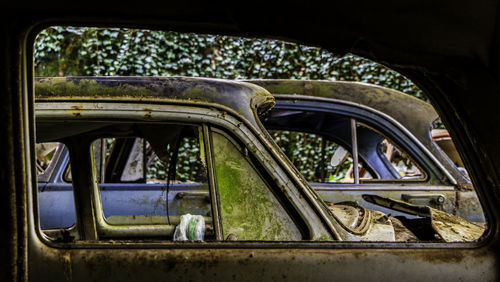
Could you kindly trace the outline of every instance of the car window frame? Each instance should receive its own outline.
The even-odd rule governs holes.
[[[415,163],[419,165],[427,175],[426,179],[411,180],[399,179],[390,180],[386,181],[378,180],[374,184],[378,183],[391,184],[409,183],[422,184],[432,182],[432,177],[441,182],[435,185],[452,186],[456,187],[457,181],[451,174],[430,152],[419,140],[398,122],[386,114],[369,107],[351,102],[328,98],[299,95],[277,94],[273,94],[276,99],[276,105],[273,109],[313,111],[331,113],[342,115],[356,119],[356,120],[374,127],[378,129],[385,128],[381,132],[385,135],[397,137],[388,139],[399,145],[414,159]],[[301,103],[296,103],[298,99]],[[373,120],[368,120],[369,116]],[[365,115],[360,114],[365,112]],[[443,182],[443,180],[450,183]]]
[[[270,169],[274,172],[265,171],[271,175],[277,175],[272,179],[279,182],[279,187],[294,186],[297,184],[294,180],[289,178],[290,172],[275,160],[277,152],[259,141],[269,142],[270,141],[256,132],[260,132],[232,110],[220,105],[215,106],[212,104],[203,108],[197,103],[192,109],[196,108],[200,113],[195,113],[185,109],[186,104],[177,104],[169,102],[161,102],[155,101],[157,107],[174,107],[167,110],[165,116],[171,118],[167,122],[184,122],[195,123],[197,120],[196,114],[203,115],[197,119],[212,126],[222,127],[227,131],[237,135],[238,139],[242,138],[241,143],[242,141],[247,149],[254,152],[254,158],[261,160],[267,160],[265,169]],[[298,213],[303,217],[308,229],[309,234],[312,239],[324,238],[330,236],[334,238],[339,238],[335,230],[329,216],[316,209],[314,205],[304,205],[308,202],[303,198],[310,196],[301,193],[306,192],[299,189],[293,190],[295,195],[287,194],[287,197],[295,197],[295,201],[300,198],[304,209],[301,210],[297,209]],[[63,248],[99,246],[104,245],[108,246],[110,242],[102,241],[86,241],[76,244],[74,242],[64,243],[52,242],[43,236],[39,234],[46,244],[59,248]],[[92,185],[93,197],[97,196],[96,192],[98,188],[97,177],[94,172],[90,177]],[[164,246],[178,245],[178,242],[164,241],[148,244]],[[178,116],[179,112],[178,107],[184,108],[183,112],[181,113],[182,117],[169,114],[168,111],[175,112]],[[46,114],[53,117],[63,113],[56,110]],[[144,120],[144,116],[141,114],[134,118],[139,121]],[[148,123],[161,115],[154,117],[147,116]],[[315,217],[315,222],[309,222],[304,218],[310,218]],[[88,143],[90,157],[94,157],[90,153],[91,139]],[[38,233],[43,233],[37,222],[37,226]],[[130,102],[134,107],[141,102]],[[149,103],[148,112],[154,111]],[[144,244],[140,242],[128,242],[131,244]],[[98,103],[94,101],[88,101],[89,104]],[[55,103],[47,102],[46,106]],[[224,241],[209,242],[212,243],[219,243]],[[276,242],[268,242],[265,244],[278,243]],[[205,144],[211,144],[211,142],[205,142]],[[208,179],[214,179],[210,175]],[[315,193],[310,189],[309,193]],[[93,115],[92,119],[98,118]],[[226,114],[221,114],[222,110]],[[214,222],[218,221],[214,217]],[[254,147],[260,147],[260,150]]]
[[[99,240],[109,240],[125,238],[124,240],[130,241],[134,241],[133,237],[155,237],[165,233],[174,234],[176,226],[175,224],[115,224],[109,222],[110,220],[105,216],[103,204],[101,198],[101,190],[98,181],[99,177],[96,173],[97,169],[92,169],[92,177],[94,180],[94,184],[92,188],[93,200],[95,207],[95,215]],[[92,159],[91,167],[95,163],[92,143],[101,138],[120,138],[112,133],[111,134],[99,136],[93,136],[90,144],[89,149],[86,153],[91,155]],[[205,124],[198,124],[186,122],[172,122],[166,121],[158,124],[175,124],[199,127],[205,127]],[[137,138],[137,136],[120,136],[120,137],[131,138]],[[139,122],[130,122],[133,124],[146,123],[148,122]],[[110,122],[125,123],[127,122],[115,121],[110,121]],[[210,181],[208,181],[209,189],[211,191]],[[169,223],[170,223],[170,215],[167,215]],[[211,201],[211,209],[214,209]],[[212,218],[212,222],[215,223],[214,218]],[[163,241],[172,241],[170,240],[160,240]],[[203,136],[204,140],[207,136]],[[134,183],[128,183],[132,185]]]

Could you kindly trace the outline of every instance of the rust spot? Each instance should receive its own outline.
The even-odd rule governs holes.
[[[144,118],[147,119],[151,119],[152,117],[151,112],[147,112],[149,113],[144,114]]]
[[[451,250],[452,251],[436,251],[428,252],[430,251],[424,252],[418,252],[414,253],[414,257],[417,257],[425,261],[430,262],[435,264],[440,263],[460,263],[465,257],[464,253],[459,251],[455,251]]]
[[[73,110],[72,114],[76,117],[80,117],[81,115],[80,110],[84,109],[82,105],[74,105],[72,106],[71,107],[72,111]]]
[[[150,112],[153,110],[150,108],[144,108],[141,110],[145,111],[149,111]]]

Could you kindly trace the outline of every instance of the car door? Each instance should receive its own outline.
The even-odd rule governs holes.
[[[271,113],[262,122],[270,130],[273,138],[324,200],[335,203],[346,201],[357,201],[367,208],[390,213],[395,213],[362,200],[362,194],[373,194],[404,201],[413,204],[430,206],[463,217],[469,221],[484,222],[484,215],[474,191],[459,189],[457,181],[447,169],[407,130],[386,115],[368,107],[331,99],[285,95],[275,95],[277,104]],[[297,141],[301,145],[293,145]]]
[[[62,132],[71,122],[71,116],[54,122],[54,113],[48,121],[38,116],[38,142],[58,141],[65,144],[72,170],[71,186],[75,204],[72,210],[58,211],[62,214],[72,214],[76,222],[71,226],[46,227],[41,225],[42,219],[41,210],[51,207],[40,205],[41,192],[34,193],[32,211],[33,224],[30,234],[30,279],[89,280],[109,278],[115,280],[163,277],[178,277],[182,272],[193,268],[193,264],[200,263],[215,271],[214,265],[210,266],[211,256],[216,255],[219,267],[231,267],[217,273],[222,276],[239,268],[223,262],[231,258],[248,257],[247,250],[231,251],[236,247],[255,246],[255,242],[274,242],[312,240],[333,240],[335,234],[325,222],[330,222],[311,203],[311,198],[296,188],[296,181],[289,178],[281,164],[273,159],[272,154],[249,127],[229,115],[224,115],[213,109],[204,109],[197,113],[183,111],[184,107],[162,106],[153,123],[150,116],[145,122],[142,114],[130,115],[126,121],[113,120],[113,106],[106,107],[103,102],[100,114],[104,119],[79,120],[74,123],[84,129],[75,134]],[[139,152],[146,152],[142,157],[142,167],[147,169],[134,175],[160,180],[160,174],[147,167],[147,151],[150,146],[160,160],[152,165],[159,169],[161,165],[171,177],[160,190],[157,183],[138,180],[135,184],[130,172],[126,174],[127,183],[99,183],[99,176],[107,173],[96,168],[103,163],[109,170],[117,150],[124,152],[123,146],[118,146],[121,141],[138,144]],[[183,242],[176,241],[175,235],[184,215],[199,215],[204,223],[202,240]],[[188,136],[192,147],[186,146],[188,157],[176,156],[169,148],[173,143],[177,149],[187,143],[178,142]],[[186,171],[200,181],[191,192],[180,178]],[[201,186],[205,186],[209,202],[204,202],[207,209],[200,212],[197,194]],[[183,206],[171,198],[179,198],[180,188],[186,193],[180,198],[186,200]],[[97,144],[109,143],[112,149],[100,151]],[[134,145],[125,158],[139,160],[141,157],[133,157]],[[117,178],[123,180],[128,161],[121,170]],[[48,128],[56,130],[58,138],[43,131]],[[182,165],[187,165],[194,169],[181,170]],[[96,156],[107,155],[104,162]],[[197,278],[197,272],[185,276]],[[131,104],[129,109],[136,109],[136,105]],[[121,104],[122,111],[128,105]],[[89,104],[87,108],[96,108]]]

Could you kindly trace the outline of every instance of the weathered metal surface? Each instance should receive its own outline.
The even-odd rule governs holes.
[[[277,99],[293,99],[293,95],[297,95],[296,99],[304,99],[304,97],[311,99],[329,99],[348,102],[374,109],[387,115],[399,123],[421,142],[425,147],[451,175],[453,179],[458,182],[458,188],[462,190],[472,190],[472,184],[446,155],[443,151],[433,140],[430,132],[433,122],[440,117],[431,105],[414,97],[392,89],[358,82],[291,80],[250,80],[246,81],[260,86],[266,89],[274,95]],[[281,98],[280,94],[286,94]]]
[[[371,107],[389,115],[397,120],[412,132],[420,139],[429,133],[430,125],[439,117],[437,113],[430,104],[404,93],[391,89],[379,86],[356,82],[330,81],[290,80],[250,80],[246,81],[260,86],[266,89],[273,94],[292,94],[341,100]]]
[[[37,78],[35,82],[35,99],[51,98],[53,100],[69,98],[71,100],[85,99],[110,98],[114,100],[138,100],[150,98],[156,98],[168,100],[174,100],[178,103],[184,100],[190,102],[206,102],[225,106],[246,117],[252,124],[257,125],[255,114],[262,114],[268,111],[274,104],[274,99],[265,89],[250,83],[214,79],[181,77],[57,77],[53,78]],[[74,105],[75,115],[78,115],[79,106]],[[143,109],[147,111],[147,106]]]
[[[409,245],[414,248],[410,251],[403,249],[408,245],[374,244],[365,243],[347,244],[340,242],[309,242],[301,243],[277,242],[269,244],[245,242],[189,243],[183,244],[155,241],[122,241],[88,242],[54,245],[42,240],[32,232],[30,239],[33,252],[30,262],[30,273],[43,273],[37,278],[48,279],[87,280],[97,277],[111,280],[136,279],[144,279],[144,272],[152,280],[181,277],[199,278],[208,280],[253,279],[280,280],[290,277],[306,280],[312,277],[330,277],[333,272],[337,275],[358,280],[365,278],[359,271],[359,264],[378,272],[390,273],[381,275],[381,279],[392,279],[415,273],[414,268],[425,269],[416,279],[428,279],[432,277],[447,277],[445,273],[451,273],[462,268],[474,266],[474,273],[462,274],[461,278],[465,279],[479,276],[484,279],[492,278],[495,267],[489,259],[478,263],[472,255],[492,256],[492,254],[484,251],[480,254],[469,249],[472,245],[462,244],[459,250],[450,251],[447,245]],[[281,171],[272,158],[263,153],[267,147],[261,144],[262,140],[252,135],[252,130],[244,129],[246,125],[208,109],[204,116],[195,111],[182,118],[185,121],[208,121],[208,115],[213,114],[213,122],[227,128],[243,140],[249,151],[262,161],[268,171],[276,170],[270,174],[276,177],[281,189],[292,199],[303,198],[304,194],[294,190],[289,177],[290,170]],[[82,103],[77,115],[70,114],[67,105],[58,105],[56,110],[50,112],[49,107],[41,107],[43,114],[48,120],[63,116],[71,115],[70,119],[81,120],[81,118],[94,119],[110,117],[94,109],[102,109],[103,105]],[[171,117],[166,109],[175,112],[175,108],[152,106],[148,107],[149,116],[144,116],[140,110],[130,111],[136,106],[132,104],[116,110],[117,115],[138,120],[159,121]],[[44,274],[42,269],[56,269],[60,270]],[[431,250],[436,246],[440,250]],[[199,271],[193,274],[193,269]]]
[[[296,241],[304,239],[301,232],[275,196],[254,168],[229,140],[219,133],[212,134],[214,152],[218,152],[214,156],[214,166],[217,191],[219,195],[221,220],[224,240],[231,235],[238,240],[285,241]]]
[[[375,195],[363,195],[364,199],[372,203],[409,214],[422,217],[430,218],[432,227],[439,237],[437,237],[446,242],[453,242],[474,241],[479,239],[484,233],[486,229],[484,224],[478,224],[470,222],[459,217],[438,210],[427,206],[419,206],[396,200]]]
[[[162,247],[150,248],[124,242],[116,241],[103,248],[71,249],[55,249],[32,240],[32,246],[39,246],[39,251],[45,254],[43,260],[38,257],[32,257],[30,267],[30,278],[37,280],[68,281],[91,281],[98,278],[108,281],[141,280],[155,281],[169,279],[179,280],[188,277],[193,280],[214,281],[251,281],[255,280],[276,281],[294,280],[313,281],[327,277],[339,277],[342,281],[390,280],[420,281],[424,280],[455,281],[459,278],[465,281],[493,281],[498,268],[494,261],[496,254],[480,249],[384,249],[380,246],[375,248],[355,248],[351,245],[334,247],[331,243],[319,244],[315,242],[300,245],[289,243],[272,244],[231,242],[219,243],[205,243],[201,246],[191,243],[181,243],[166,244]]]
[[[360,237],[360,241],[376,241],[395,242],[395,230],[391,221],[388,216],[381,212],[368,210],[362,207],[355,202],[344,202],[339,204],[330,204],[329,208],[333,215],[346,229]]]

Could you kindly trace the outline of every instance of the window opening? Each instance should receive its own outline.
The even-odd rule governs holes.
[[[35,144],[37,169],[38,175],[38,212],[41,231],[55,240],[71,240],[70,237],[74,237],[76,232],[75,227],[75,207],[73,193],[73,187],[71,182],[66,182],[64,178],[66,170],[69,165],[69,157],[68,150],[63,143],[57,142],[44,142]]]
[[[231,78],[299,78],[339,80],[354,80],[378,84],[397,89],[421,98],[421,91],[413,84],[400,75],[366,60],[350,55],[339,58],[315,48],[303,48],[290,43],[274,41],[270,44],[263,44],[260,39],[254,40],[210,35],[189,35],[147,30],[122,30],[122,29],[55,27],[45,30],[40,34],[35,47],[35,72],[40,76],[87,75],[170,75],[174,72],[184,75]],[[326,138],[319,136],[321,144],[318,155],[323,163],[337,164],[336,168],[347,162],[349,165],[342,179],[343,182],[359,183],[364,181],[363,164],[366,160],[367,175],[384,180],[390,179],[425,180],[426,174],[411,157],[381,134],[382,140],[377,145],[377,151],[380,156],[379,160],[388,165],[386,172],[380,173],[363,153],[364,127],[351,118],[350,146],[343,144],[347,151],[352,151],[351,155],[346,154],[339,149],[330,158],[327,152],[329,146]],[[100,149],[99,164],[95,164],[100,186],[104,190],[113,188],[109,184],[156,184],[166,183],[148,177],[148,166],[145,159],[147,146],[143,135],[137,133],[133,142],[143,142],[142,149],[142,175],[138,167],[126,166],[139,159],[129,157],[125,162],[125,169],[121,165],[116,168],[106,169],[109,149]],[[149,52],[150,48],[136,48],[131,52],[121,52],[133,49],[126,42],[152,41],[154,37],[163,39],[161,46],[170,46],[172,42],[177,42],[175,46],[185,46],[198,42],[201,48],[180,48],[184,50],[207,50],[208,58],[186,54],[181,55],[184,59],[180,60],[169,55],[162,56]],[[256,46],[262,51],[245,56],[261,57],[260,64],[234,64],[230,54],[245,54],[242,46]],[[317,59],[311,66],[307,64],[298,68],[289,68],[297,58],[289,54],[325,59],[320,65],[331,66],[317,71]],[[179,168],[177,160],[162,171],[166,174],[167,205],[170,185],[176,186]],[[37,163],[39,186],[48,174],[50,166],[44,167],[44,159]],[[324,166],[320,166],[318,175],[313,176],[321,182],[330,182],[331,175]],[[131,63],[140,52],[147,52],[144,65]],[[72,182],[71,168],[67,164],[62,177],[63,182]],[[457,203],[469,192],[475,199],[475,193],[472,189],[465,191],[457,190]],[[99,48],[97,57],[94,48],[101,45],[97,37],[104,40],[109,44],[118,44],[104,48]],[[57,44],[46,44],[50,38],[64,38],[65,34],[70,36]],[[286,56],[269,55],[269,48],[285,52]],[[121,174],[106,175],[106,171],[117,172],[123,169],[131,171],[127,175]],[[81,56],[90,56],[89,65],[79,63]],[[106,148],[106,140],[100,139],[100,148]],[[274,70],[279,65],[292,71]],[[368,70],[374,68],[378,71],[376,77]],[[189,40],[175,40],[179,35]],[[353,65],[356,71],[344,68]],[[179,151],[174,151],[176,158],[180,158]],[[222,44],[227,44],[236,48],[227,48]],[[238,59],[238,63],[252,61]],[[232,71],[228,72],[224,65],[229,66]],[[469,182],[463,187],[472,187]],[[275,48],[277,42],[282,48]],[[303,49],[299,53],[294,48]],[[191,40],[192,36],[200,40]],[[207,70],[210,75],[203,75]],[[79,37],[83,40],[73,40]],[[175,62],[169,62],[172,57]],[[278,60],[277,64],[271,60]],[[189,68],[194,65],[196,69]],[[167,206],[167,219],[169,210]],[[114,181],[105,182],[110,179]]]
[[[107,156],[104,162],[99,159],[94,159],[94,166],[104,163],[103,172],[104,180],[100,179],[99,190],[100,201],[105,222],[111,226],[122,225],[137,226],[150,225],[153,230],[155,225],[180,225],[181,217],[188,214],[202,216],[205,224],[205,236],[208,240],[213,239],[212,217],[206,164],[203,141],[202,127],[186,125],[142,125],[138,124],[132,127],[137,135],[125,137],[102,138],[96,139],[93,143],[94,156]],[[173,234],[162,234],[170,239]],[[163,136],[156,132],[166,132]]]
[[[305,178],[307,181],[317,183],[354,183],[352,154],[344,147],[326,137],[321,135],[304,132],[281,130],[269,130],[271,136],[285,154]],[[362,160],[358,162],[359,176],[361,180],[371,179],[377,174],[372,174]]]
[[[371,160],[384,170],[384,177],[381,179],[421,180],[425,180],[427,176],[423,169],[417,163],[411,155],[404,150],[399,145],[385,137],[382,133],[370,126],[360,122],[356,130],[368,139],[372,140],[363,144],[363,150],[367,151],[366,155],[372,150]]]

